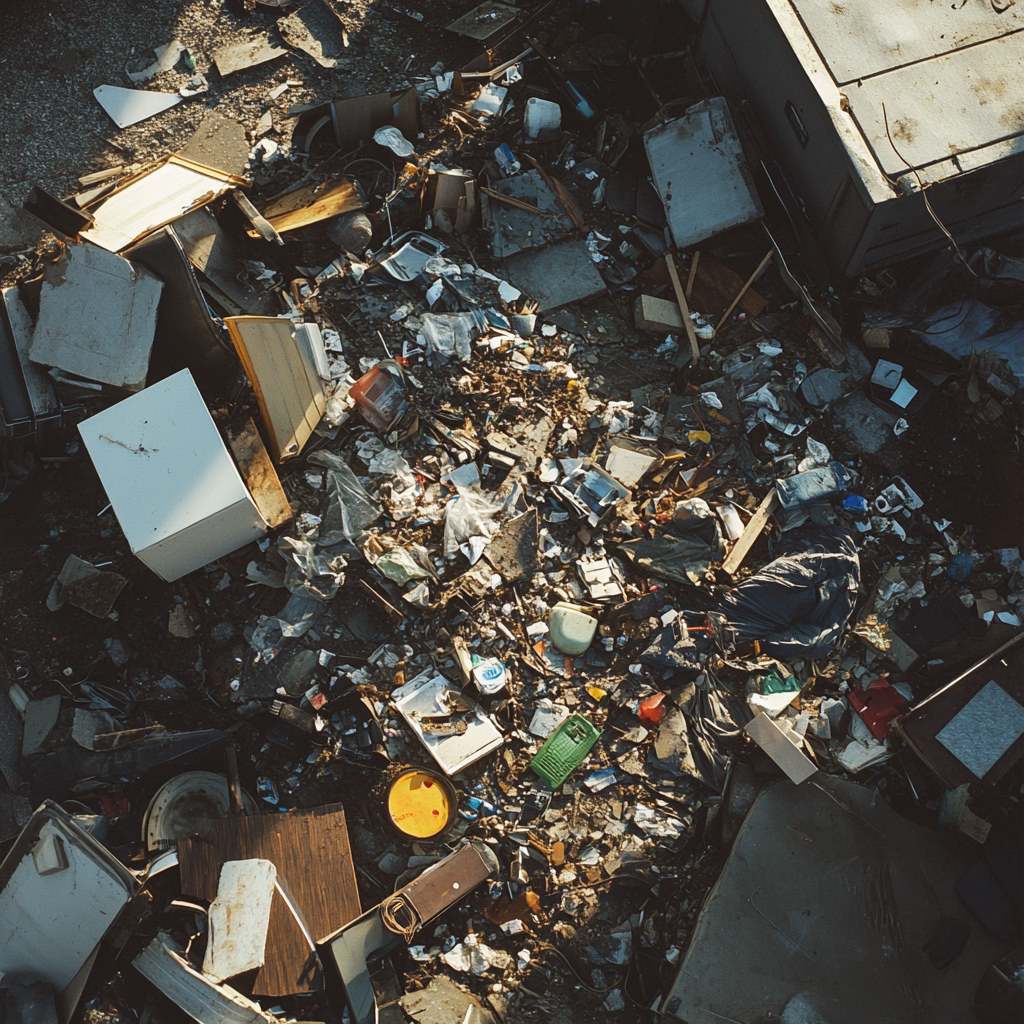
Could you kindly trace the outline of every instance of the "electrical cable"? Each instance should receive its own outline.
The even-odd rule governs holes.
[[[382,921],[388,930],[402,936],[406,943],[410,943],[422,924],[420,917],[410,903],[400,894],[394,894],[382,902],[380,913]]]

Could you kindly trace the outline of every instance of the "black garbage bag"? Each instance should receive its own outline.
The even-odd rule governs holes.
[[[854,609],[860,585],[859,559],[853,538],[848,532],[834,527],[813,526],[794,531],[786,537],[786,552],[740,583],[723,597],[720,608],[740,641],[760,640],[765,653],[783,659],[799,657],[813,659],[824,657],[834,649]]]

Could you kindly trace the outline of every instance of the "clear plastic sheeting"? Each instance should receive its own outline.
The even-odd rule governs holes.
[[[282,537],[277,547],[285,562],[284,586],[293,593],[304,592],[324,601],[332,600],[345,580],[344,570],[348,561],[342,554],[326,552],[320,548],[315,536],[307,537]]]
[[[437,362],[445,362],[455,359],[465,363],[470,361],[472,340],[486,327],[486,320],[483,313],[479,311],[445,314],[437,314],[427,313],[422,316],[421,332],[428,359]]]
[[[789,534],[789,550],[740,583],[722,598],[720,609],[734,630],[738,641],[761,641],[764,653],[782,659],[796,658],[815,659],[827,656],[835,647],[853,611],[860,585],[860,568],[856,545],[851,535],[834,527],[808,527]]]
[[[263,616],[253,630],[250,639],[250,644],[262,661],[269,662],[279,654],[286,640],[301,637],[309,631],[325,609],[324,603],[307,593],[301,591],[292,594],[277,616]]]
[[[354,473],[341,457],[333,453],[321,450],[309,455],[308,463],[324,467],[327,471],[327,494],[318,539],[319,545],[331,545],[347,540],[354,543],[368,527],[379,518],[382,512],[381,508],[363,486]]]
[[[477,489],[469,487],[459,487],[457,495],[446,506],[443,541],[445,558],[451,558],[464,545],[468,545],[476,559],[471,556],[471,562],[475,562],[484,549],[479,541],[487,542],[496,531],[497,525],[495,518],[504,507]]]

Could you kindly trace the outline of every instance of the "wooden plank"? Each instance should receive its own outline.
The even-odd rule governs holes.
[[[700,361],[700,350],[691,318],[688,304],[679,279],[673,255],[668,252],[665,257],[665,262],[673,288],[683,324],[685,328],[691,352],[691,365],[696,366]]]
[[[745,558],[765,528],[771,516],[777,508],[778,499],[774,487],[762,501],[724,562],[722,567],[724,571],[730,575],[734,575],[741,566]]]
[[[211,901],[216,897],[222,864],[228,860],[267,859],[276,865],[279,882],[317,942],[360,915],[361,911],[354,867],[342,804],[336,804],[305,810],[284,813],[198,821],[197,835],[178,841],[178,848],[182,893]],[[265,963],[255,976],[253,995],[274,996],[316,991],[321,987],[316,960],[280,893],[274,894],[267,937]]]
[[[314,224],[350,211],[364,209],[366,205],[354,183],[350,179],[345,179],[326,189],[319,183],[302,186],[275,199],[260,212],[278,234]],[[250,229],[247,233],[252,237],[259,237],[258,230]]]
[[[248,419],[240,428],[227,429],[228,442],[240,473],[260,513],[271,529],[275,529],[292,519],[293,513],[276,471],[252,419]]]
[[[775,254],[773,250],[769,250],[748,278],[722,315],[715,331],[721,331],[737,306],[742,300],[744,296],[753,284],[765,270]]]
[[[693,307],[700,310],[724,309],[743,284],[745,278],[734,271],[727,265],[709,253],[702,253],[698,270],[693,282],[692,291],[687,291],[687,297]],[[767,300],[753,286],[743,295],[738,308],[752,316],[760,315],[767,306]]]
[[[694,253],[692,258],[685,289],[685,295],[688,301],[691,299],[694,282],[700,262],[701,257],[701,253],[698,249]]]

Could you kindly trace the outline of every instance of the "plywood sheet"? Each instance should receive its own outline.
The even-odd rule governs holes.
[[[211,901],[216,897],[222,864],[230,860],[261,858],[275,863],[279,882],[317,942],[360,915],[361,910],[343,806],[336,804],[284,814],[234,817],[198,823],[199,835],[178,841],[182,893]],[[277,996],[318,990],[321,983],[315,958],[280,893],[275,893],[271,910],[264,965],[256,975],[252,994],[259,996]]]

